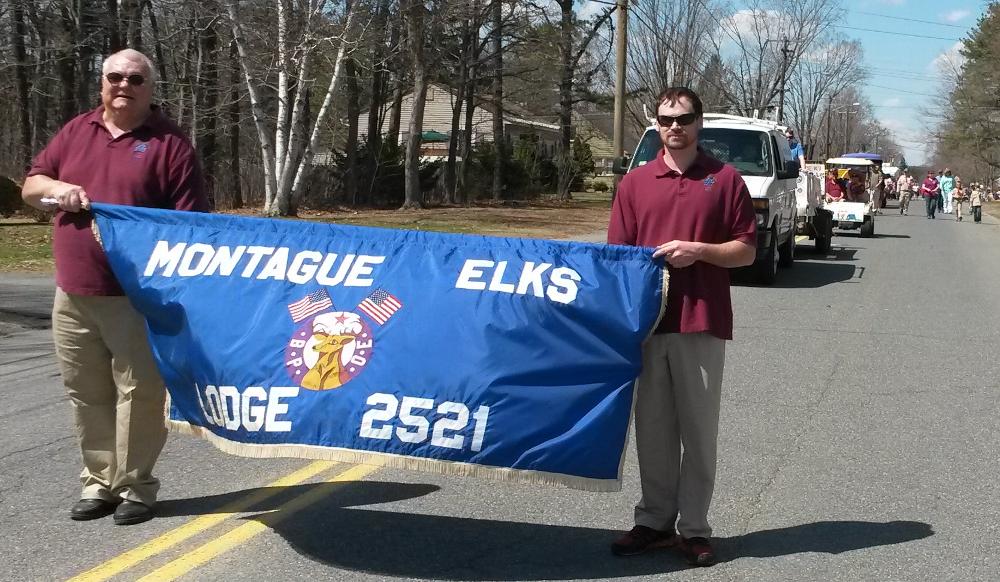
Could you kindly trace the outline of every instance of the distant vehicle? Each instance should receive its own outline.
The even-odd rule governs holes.
[[[719,114],[705,114],[703,127],[699,135],[700,146],[709,154],[734,167],[742,176],[748,187],[756,214],[758,231],[756,260],[750,269],[752,277],[757,283],[770,284],[775,282],[779,266],[790,267],[794,265],[798,209],[796,189],[800,171],[798,161],[794,160],[784,134],[785,127],[767,120]],[[662,150],[662,143],[656,125],[651,125],[645,131],[632,157],[619,160],[615,165],[616,173],[624,174],[654,159]]]
[[[830,203],[825,206],[832,213],[833,221],[833,227],[843,230],[850,230],[859,229],[862,237],[869,238],[874,236],[875,223],[876,195],[878,184],[882,179],[880,165],[873,160],[857,157],[840,157],[828,159],[825,163],[826,170],[834,169],[837,173],[838,178],[849,180],[852,174],[863,182],[864,188],[864,194],[861,199],[852,201],[846,200]]]

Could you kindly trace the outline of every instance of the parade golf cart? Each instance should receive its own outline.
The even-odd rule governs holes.
[[[849,179],[850,174],[854,174],[864,181],[865,192],[862,200],[854,201],[847,201],[845,188],[845,200],[827,203],[825,207],[832,213],[832,227],[842,230],[852,230],[859,229],[862,237],[869,238],[874,236],[874,226],[875,215],[874,194],[877,184],[877,180],[881,180],[880,164],[873,160],[859,157],[844,157],[828,159],[825,163],[826,170],[835,169],[838,179]]]
[[[785,127],[767,120],[719,114],[704,114],[703,127],[699,135],[700,146],[712,156],[734,167],[740,173],[748,187],[756,214],[758,232],[756,261],[750,268],[752,277],[757,283],[770,284],[775,281],[779,266],[789,267],[794,264],[797,215],[796,187],[799,176],[799,164],[793,158],[784,133]],[[616,161],[615,172],[623,174],[652,160],[662,151],[663,147],[657,127],[651,124],[645,131],[631,159],[625,158]]]

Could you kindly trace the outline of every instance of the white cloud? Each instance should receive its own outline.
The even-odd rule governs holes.
[[[970,10],[964,9],[956,9],[949,12],[940,15],[942,19],[950,23],[954,23],[959,21],[965,18],[971,14]]]
[[[902,100],[896,97],[892,97],[883,101],[882,105],[889,107],[897,107],[902,104]]]
[[[587,19],[602,12],[603,5],[601,3],[589,1],[584,4],[582,8],[580,8],[577,15],[580,20]]]
[[[965,61],[965,57],[959,52],[964,46],[964,41],[959,41],[947,50],[941,53],[929,64],[928,68],[933,72],[939,74],[952,76],[957,75]]]
[[[771,36],[772,29],[780,28],[783,21],[781,12],[775,10],[755,9],[744,9],[736,12],[721,23],[732,35],[733,31],[742,39],[751,39],[757,36],[767,38]]]

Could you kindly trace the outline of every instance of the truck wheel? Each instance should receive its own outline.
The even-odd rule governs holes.
[[[860,228],[861,237],[866,238],[870,238],[874,237],[874,221],[872,217],[865,217],[864,221]]]
[[[778,265],[783,268],[793,267],[794,263],[796,244],[796,236],[793,230],[789,235],[789,236],[786,242],[782,244],[779,250],[779,256]]]
[[[779,257],[777,245],[777,232],[772,230],[768,249],[762,254],[758,261],[753,264],[753,281],[762,285],[770,285],[775,282],[778,269],[778,263]]]
[[[828,213],[824,211],[818,211],[814,218],[815,242],[815,248],[816,252],[824,254],[828,253],[831,247],[832,237],[832,216]]]

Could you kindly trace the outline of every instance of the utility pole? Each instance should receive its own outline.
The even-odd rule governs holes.
[[[826,139],[825,158],[831,158],[830,151],[832,146],[831,141],[831,127],[833,111],[833,97],[831,94],[828,98],[828,103],[826,123]]]
[[[617,158],[623,155],[624,145],[624,120],[626,87],[625,82],[628,16],[628,0],[616,0],[617,4],[616,66],[614,111],[613,128],[613,143],[614,157]],[[621,176],[616,174],[614,181],[613,197]]]
[[[844,131],[844,153],[849,153],[849,112],[845,111],[841,114],[845,116]]]
[[[777,122],[781,123],[783,118],[783,114],[785,95],[785,90],[787,72],[789,57],[793,52],[789,47],[791,41],[785,36],[782,41],[784,46],[781,48],[782,58],[781,79],[779,97],[779,102],[777,112]]]

